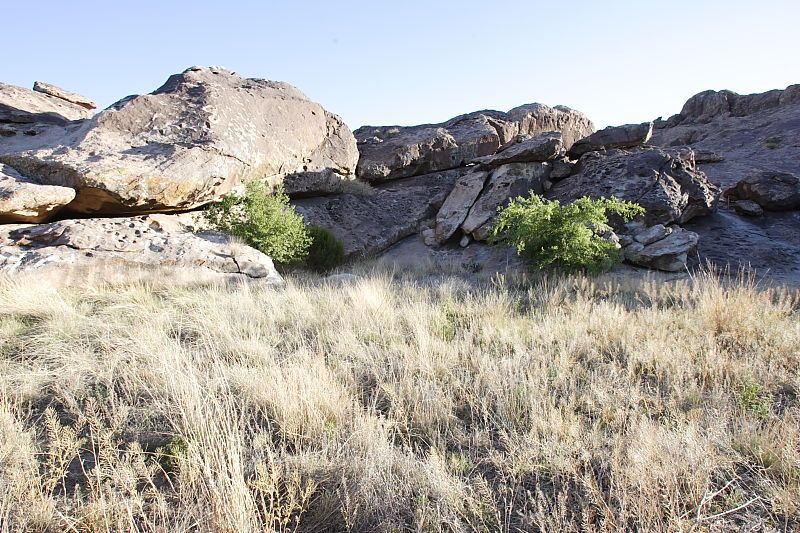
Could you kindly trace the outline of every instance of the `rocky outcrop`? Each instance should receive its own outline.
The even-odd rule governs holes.
[[[33,86],[34,91],[49,95],[85,108],[91,110],[96,109],[97,105],[95,102],[77,93],[76,93],[62,89],[54,85],[40,81],[36,81]]]
[[[800,84],[788,86],[785,90],[773,90],[761,93],[746,95],[740,95],[730,90],[714,91],[710,90],[699,93],[689,98],[678,115],[674,115],[667,120],[665,126],[670,127],[682,124],[705,124],[722,117],[743,117],[794,104],[800,104]]]
[[[442,244],[452,237],[464,221],[471,208],[482,191],[489,173],[485,171],[473,171],[459,178],[436,215],[436,222],[434,230],[434,236],[437,243]]]
[[[452,189],[455,182],[466,170],[460,169],[399,180],[376,186],[374,190],[355,193],[350,192],[320,197],[294,199],[294,206],[307,222],[330,229],[344,244],[346,257],[367,256],[379,253],[406,237],[416,234],[422,229],[423,223],[433,218]]]
[[[123,214],[185,210],[216,200],[247,179],[264,179],[275,185],[285,180],[287,189],[297,192],[330,192],[331,176],[346,177],[354,172],[358,154],[353,136],[343,122],[288,84],[241,77],[227,70],[215,68],[192,68],[169,78],[163,86],[151,94],[126,98],[73,129],[64,129],[62,137],[26,150],[19,141],[6,143],[0,137],[0,161],[13,166],[19,173],[40,183],[70,187],[76,190],[76,196],[67,209],[84,214]],[[66,100],[30,91],[33,95],[67,104]],[[84,107],[70,104],[86,112]]]
[[[531,193],[541,194],[552,185],[549,178],[557,158],[563,156],[562,134],[558,132],[548,132],[535,136],[526,135],[515,137],[494,155],[475,160],[476,164],[475,170],[460,178],[437,214],[433,233],[435,244],[443,244],[461,229],[458,236],[465,247],[472,239],[484,242],[488,238],[490,228],[499,207],[506,205],[510,199],[519,196],[526,196]],[[568,169],[572,169],[569,165],[562,163]]]
[[[569,156],[574,159],[577,159],[584,154],[593,151],[613,149],[630,148],[636,147],[646,143],[650,140],[653,132],[653,122],[647,122],[640,124],[631,124],[619,126],[612,126],[605,128],[577,141],[572,146],[569,151]]]
[[[749,200],[754,202],[764,209],[776,211],[800,209],[800,178],[792,174],[772,171],[763,171],[746,176],[732,188],[726,191],[726,196],[733,200]]]
[[[248,246],[230,240],[227,236],[214,232],[193,232],[192,219],[184,215],[166,215],[159,214],[126,218],[65,220],[42,225],[12,225],[0,226],[0,272],[11,273],[27,272],[51,268],[66,271],[73,268],[130,267],[191,269],[224,274],[237,274],[277,284],[283,282],[269,257]]]
[[[751,95],[740,95],[730,91],[707,91],[694,96],[687,101],[680,113],[665,120],[657,120],[651,143],[666,147],[688,147],[695,152],[697,161],[711,183],[724,190],[734,189],[729,202],[720,202],[720,209],[711,216],[693,220],[684,226],[700,235],[698,252],[703,262],[709,261],[721,268],[750,268],[776,279],[800,280],[800,214],[796,211],[774,211],[792,203],[792,181],[773,180],[769,176],[791,175],[800,176],[800,93],[800,85],[793,85],[786,89]],[[740,192],[746,197],[758,198],[766,204],[775,205],[759,216],[763,206],[744,204],[738,199]],[[769,197],[784,199],[773,204]]]
[[[548,178],[551,167],[548,163],[512,163],[497,168],[491,173],[485,188],[479,197],[471,207],[467,216],[461,226],[462,232],[476,240],[482,241],[487,240],[495,216],[499,207],[505,206],[511,199],[520,196],[527,196],[532,193],[541,194],[550,186]]]
[[[679,227],[665,227],[661,224],[652,227],[643,229],[634,235],[633,242],[624,247],[622,253],[626,261],[638,266],[671,272],[686,270],[689,256],[696,251],[699,238],[697,234]]]
[[[565,202],[570,202],[583,196],[596,197],[612,197],[638,203],[646,209],[645,221],[649,224],[683,223],[697,216],[709,214],[715,209],[718,191],[696,167],[691,151],[667,150],[651,147],[643,147],[633,150],[611,150],[604,152],[589,152],[580,158],[574,174],[557,183],[547,196]]]
[[[534,136],[550,131],[561,132],[563,146],[568,149],[576,141],[595,131],[592,122],[581,113],[563,106],[552,108],[539,104],[530,104],[515,108],[506,113],[495,111],[482,111],[456,117],[444,123],[406,127],[393,126],[383,127],[364,126],[354,132],[357,139],[360,156],[357,173],[360,178],[374,182],[426,174],[438,171],[460,167],[476,159],[495,154],[501,147],[519,135]]]
[[[732,187],[746,176],[766,170],[800,175],[800,145],[797,141],[800,137],[800,85],[793,85],[784,90],[777,90],[751,95],[740,95],[731,91],[707,91],[691,97],[683,107],[682,111],[666,120],[657,120],[651,144],[666,147],[690,146],[696,153],[698,163],[703,163],[703,170],[714,184],[723,188]]]
[[[26,179],[10,167],[0,164],[0,224],[19,222],[29,222],[34,223],[44,221],[57,212],[75,198],[75,191],[71,188],[39,184]]]

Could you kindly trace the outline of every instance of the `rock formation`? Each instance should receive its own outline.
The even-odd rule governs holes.
[[[645,217],[647,223],[684,223],[699,215],[709,215],[715,208],[718,191],[696,167],[691,151],[666,150],[653,147],[642,147],[631,150],[611,150],[604,152],[587,152],[577,163],[574,174],[556,184],[547,196],[566,202],[585,196],[596,197],[611,197],[639,203],[647,210]]]
[[[619,148],[632,148],[646,143],[650,140],[653,130],[653,122],[648,123],[613,126],[605,128],[577,141],[569,150],[569,154],[571,158],[576,159],[589,152]]]
[[[545,132],[556,131],[562,134],[564,148],[569,149],[573,143],[594,131],[592,122],[582,113],[563,106],[550,107],[540,104],[529,104],[512,109],[506,113],[495,111],[480,111],[456,117],[444,123],[406,127],[391,126],[383,127],[364,126],[355,131],[360,155],[357,174],[362,179],[373,182],[425,174],[460,167],[476,159],[494,154],[504,145],[519,135],[534,136]]]
[[[679,227],[665,227],[661,225],[657,225],[635,234],[632,242],[623,248],[622,252],[625,260],[632,264],[649,268],[671,272],[686,270],[690,254],[693,254],[696,250],[699,239],[697,234]]]
[[[800,85],[793,85],[785,89],[750,95],[742,95],[729,91],[706,91],[689,98],[680,113],[665,120],[656,120],[651,144],[678,149],[686,147],[694,151],[696,161],[711,183],[725,192],[717,212],[707,217],[697,218],[686,224],[686,228],[699,234],[698,252],[703,261],[709,261],[721,267],[748,267],[780,279],[800,280],[800,213],[796,204],[796,184],[800,169]],[[753,200],[758,205],[741,204],[743,198]]]
[[[452,188],[462,169],[448,171],[392,181],[369,190],[294,200],[297,211],[310,223],[328,228],[343,242],[346,256],[352,257],[373,255],[383,251],[404,238],[419,233],[425,221],[433,217]]]
[[[331,192],[332,176],[346,180],[355,170],[358,155],[353,135],[339,117],[328,112],[293,87],[284,83],[244,78],[224,69],[210,68],[192,68],[173,76],[152,94],[125,98],[76,127],[62,130],[60,138],[49,133],[47,142],[36,141],[28,146],[18,139],[0,140],[0,161],[12,167],[23,176],[43,184],[75,188],[76,197],[67,207],[71,212],[100,215],[115,215],[192,209],[218,199],[248,179],[264,179],[276,184],[284,181],[291,192]],[[31,91],[24,100],[38,98],[65,100]],[[69,104],[86,112],[79,104]]]
[[[724,266],[745,263],[800,280],[800,144],[800,85],[756,95],[706,91],[689,99],[679,114],[667,119],[596,130],[584,114],[563,106],[524,105],[507,112],[477,110],[436,125],[361,127],[353,135],[343,121],[288,84],[242,77],[225,69],[195,67],[173,76],[152,94],[127,97],[95,115],[93,100],[40,81],[30,90],[0,83],[0,271],[9,272],[98,264],[178,267],[280,281],[269,258],[216,232],[200,231],[193,214],[162,214],[196,209],[256,179],[283,186],[306,222],[326,227],[344,242],[347,258],[381,255],[412,262],[418,257],[486,261],[493,266],[519,264],[486,244],[497,210],[515,197],[535,193],[567,203],[583,196],[614,197],[639,203],[647,213],[631,225],[612,219],[615,232],[609,232],[627,262],[641,267],[678,272],[710,259]]]
[[[42,270],[49,268],[62,269],[105,266],[156,268],[162,267],[185,268],[224,274],[239,274],[277,284],[282,282],[269,257],[222,234],[208,231],[194,232],[192,218],[181,215],[156,214],[136,217],[120,218],[64,220],[40,225],[0,225],[0,271],[11,272]]]

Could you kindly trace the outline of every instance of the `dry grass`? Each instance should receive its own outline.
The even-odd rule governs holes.
[[[34,279],[0,282],[0,531],[699,531],[796,530],[800,525],[800,372],[800,307],[796,291],[763,289],[746,280],[729,286],[708,275],[689,283],[660,284],[572,278],[539,280],[527,285],[497,283],[476,287],[454,277],[422,278],[375,270],[348,284],[327,284],[312,278],[294,278],[282,290],[254,285],[170,288],[141,282],[82,290],[56,288]]]

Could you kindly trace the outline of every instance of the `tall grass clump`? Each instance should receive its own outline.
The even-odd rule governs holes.
[[[110,286],[60,289],[34,277],[0,281],[0,531],[458,531],[635,531],[797,531],[800,526],[800,305],[797,289],[762,286],[747,278],[732,282],[707,274],[676,282],[576,276],[546,277],[524,284],[501,279],[478,285],[446,272],[410,273],[360,266],[353,281],[335,284],[310,274],[288,275],[286,287],[208,283],[190,286],[154,280]]]

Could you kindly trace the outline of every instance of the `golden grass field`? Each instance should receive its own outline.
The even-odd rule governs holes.
[[[309,275],[288,275],[286,288],[216,283],[191,286],[142,281],[81,289],[60,288],[35,278],[0,281],[0,531],[510,531],[797,531],[800,525],[800,299],[797,289],[767,287],[745,277],[730,283],[705,274],[680,282],[571,277],[473,283],[447,273],[432,275],[363,267],[357,280],[331,284]]]

